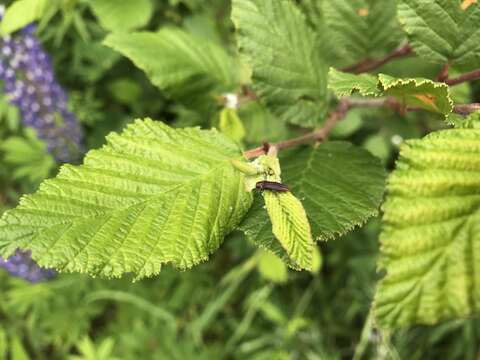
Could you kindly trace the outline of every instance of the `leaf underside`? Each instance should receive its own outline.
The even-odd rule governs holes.
[[[56,178],[45,181],[35,194],[24,196],[17,208],[6,212],[0,220],[0,255],[6,257],[18,247],[31,249],[34,259],[42,266],[55,268],[61,271],[85,273],[117,278],[124,273],[133,273],[139,278],[157,274],[165,262],[181,269],[187,269],[204,260],[219,247],[225,235],[234,229],[251,205],[251,195],[244,190],[244,176],[231,166],[230,159],[241,159],[241,152],[234,143],[214,130],[205,131],[195,128],[173,129],[161,123],[147,119],[128,126],[121,135],[113,133],[107,137],[107,144],[102,149],[89,151],[82,166],[64,165]]]
[[[403,145],[400,159],[388,182],[388,195],[384,207],[383,230],[381,236],[381,255],[379,267],[386,270],[386,275],[379,285],[375,299],[375,312],[380,324],[390,327],[403,326],[419,323],[432,324],[444,319],[467,316],[480,310],[480,287],[478,283],[480,276],[479,258],[480,250],[480,158],[480,129],[453,129],[433,133],[421,140],[410,140]]]

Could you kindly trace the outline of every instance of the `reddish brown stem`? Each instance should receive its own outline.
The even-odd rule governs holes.
[[[278,143],[270,144],[280,150],[311,142],[316,141],[321,141],[325,140],[332,129],[333,129],[337,122],[344,118],[350,107],[350,103],[347,99],[343,99],[339,104],[336,110],[332,112],[326,121],[323,127],[317,130],[299,137],[287,140]],[[265,154],[265,146],[261,146],[244,152],[244,156],[247,158],[253,158]]]
[[[437,76],[437,81],[441,82],[445,82],[448,79],[449,75],[449,63],[447,63],[443,65],[441,70],[439,74]]]
[[[455,78],[445,80],[445,84],[452,86],[478,79],[480,78],[480,69],[478,69],[473,71],[465,73]]]
[[[459,104],[454,106],[453,112],[457,113],[458,114],[466,116],[472,113],[480,110],[480,103],[473,103],[469,104]]]
[[[373,99],[351,98],[343,98],[340,102],[336,109],[330,114],[323,127],[317,130],[295,138],[272,144],[255,148],[244,152],[245,158],[254,158],[265,154],[270,146],[280,150],[312,142],[320,142],[325,140],[338,121],[342,120],[350,109],[360,107],[375,108],[386,107],[403,114],[407,112],[419,111],[424,109],[404,106],[394,98],[379,98]],[[453,107],[453,112],[464,116],[476,111],[480,111],[480,103],[474,103],[470,104],[460,104]]]
[[[413,51],[409,43],[399,47],[384,57],[380,59],[365,59],[358,63],[348,67],[343,68],[342,71],[355,73],[357,74],[371,71],[376,69],[395,59],[401,58],[412,55]]]

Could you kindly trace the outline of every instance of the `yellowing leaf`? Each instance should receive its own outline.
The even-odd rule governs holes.
[[[333,90],[338,97],[351,95],[357,92],[363,96],[391,96],[397,98],[402,105],[412,107],[418,107],[433,112],[443,114],[446,118],[452,112],[453,106],[453,102],[450,96],[450,91],[448,85],[427,79],[417,78],[395,78],[388,75],[382,74],[375,76],[368,74],[357,75],[339,71],[331,67],[329,74],[329,88]]]
[[[357,11],[357,13],[359,16],[364,17],[368,16],[369,12],[369,9],[367,8],[359,8]]]
[[[477,3],[477,0],[464,0],[461,5],[461,9],[464,10],[465,10],[472,5]]]

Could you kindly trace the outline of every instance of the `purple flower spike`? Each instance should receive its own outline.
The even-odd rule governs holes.
[[[11,36],[0,37],[0,83],[10,102],[20,110],[23,125],[34,129],[40,139],[46,142],[48,150],[58,162],[72,162],[78,160],[83,151],[82,143],[83,135],[81,128],[74,114],[67,110],[67,97],[65,92],[55,79],[50,58],[44,50],[35,35],[35,25],[29,25]],[[20,277],[30,282],[37,282],[49,280],[57,274],[54,270],[40,268],[31,257],[31,253],[27,251],[17,250],[15,254],[7,259],[0,258],[0,266],[14,276]],[[0,5],[0,20],[4,13],[4,7]]]
[[[34,283],[45,281],[53,278],[56,274],[55,270],[41,268],[31,259],[31,255],[30,251],[17,250],[15,254],[6,260],[0,257],[0,268],[2,268],[8,272],[13,276],[22,278],[27,281]]]
[[[83,134],[80,126],[75,116],[67,110],[67,97],[65,92],[55,79],[50,58],[44,50],[35,35],[35,25],[30,25],[12,35],[0,38],[0,82],[3,82],[3,88],[10,102],[19,108],[23,124],[36,130],[37,136],[47,144],[48,150],[59,162],[70,162],[78,160],[83,151],[82,144]],[[4,9],[0,8],[0,19],[3,14]]]

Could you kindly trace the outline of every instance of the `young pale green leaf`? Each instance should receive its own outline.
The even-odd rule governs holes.
[[[378,86],[378,77],[368,74],[363,74],[357,75],[345,72],[339,71],[334,68],[330,68],[328,76],[328,86],[337,96],[342,97],[351,95],[358,92],[361,96],[381,96],[382,92]]]
[[[379,74],[378,77],[367,74],[356,75],[339,71],[331,68],[329,74],[329,86],[335,93],[339,97],[350,95],[356,92],[363,96],[390,96],[396,98],[403,106],[410,107],[421,108],[425,110],[442,114],[447,117],[452,111],[453,107],[453,102],[450,97],[449,88],[445,83],[440,83],[425,79],[399,79],[383,74]]]
[[[285,283],[288,279],[288,271],[286,266],[284,262],[277,256],[270,252],[261,250],[259,254],[258,253],[259,258],[257,267],[260,274],[267,280],[271,281],[275,283]]]
[[[388,195],[384,207],[383,230],[380,238],[381,246],[380,268],[386,270],[386,275],[380,282],[375,298],[375,313],[380,324],[390,327],[410,325],[419,323],[432,324],[443,319],[468,316],[480,310],[480,288],[477,283],[480,278],[479,256],[480,252],[480,179],[480,129],[451,129],[430,134],[422,140],[409,140],[401,148],[400,159],[388,182]]]
[[[173,129],[161,123],[147,119],[128,126],[121,135],[113,133],[107,137],[107,144],[102,149],[89,151],[82,166],[64,165],[56,178],[45,181],[36,193],[22,198],[18,207],[5,213],[0,222],[0,256],[8,257],[17,247],[31,249],[33,257],[40,265],[70,272],[80,272],[117,278],[126,272],[135,274],[137,278],[158,274],[163,263],[170,263],[181,269],[187,269],[204,260],[219,247],[223,239],[241,220],[251,205],[252,197],[244,188],[244,175],[231,165],[231,159],[241,159],[242,155],[236,144],[215,130],[205,131],[195,128]]]
[[[217,95],[224,91],[231,90],[236,86],[238,71],[234,61],[222,48],[217,45],[198,38],[179,29],[169,28],[164,28],[157,32],[137,32],[126,34],[120,33],[110,34],[103,42],[108,46],[128,57],[134,62],[136,66],[145,71],[153,83],[172,97],[180,101],[188,102],[191,108],[193,102],[200,105],[205,102],[211,101],[214,95]]]
[[[234,109],[225,108],[220,112],[219,117],[219,130],[227,136],[236,142],[240,142],[244,139],[246,132],[242,122],[238,115],[236,110]]]
[[[480,21],[480,4],[475,1],[469,6],[462,6],[462,1],[444,0],[398,0],[398,18],[404,30],[407,34],[416,54],[429,61],[441,64],[451,63],[465,69],[477,68],[480,60],[480,33],[477,28]]]
[[[274,115],[278,116],[282,120],[307,127],[313,127],[322,122],[327,109],[327,83],[326,79],[327,69],[322,59],[315,33],[308,26],[304,16],[300,10],[291,0],[233,0],[232,18],[237,30],[239,49],[245,60],[253,69],[253,87],[260,98],[264,100]]]
[[[315,244],[312,238],[310,225],[306,214],[301,202],[290,192],[277,192],[266,190],[262,192],[265,204],[272,226],[273,233],[284,249],[289,257],[297,265],[302,269],[311,270],[313,254]]]
[[[18,0],[8,7],[0,22],[0,31],[4,36],[18,30],[31,23],[41,18],[48,6],[54,6],[58,7],[59,3],[54,0]]]
[[[396,18],[396,6],[395,1],[387,0],[329,0],[322,2],[325,35],[322,39],[326,42],[326,48],[330,49],[328,57],[336,66],[340,67],[353,64],[363,59],[380,57],[400,44],[401,38],[401,31]]]
[[[151,0],[124,0],[120,1],[116,0],[89,0],[89,4],[100,23],[106,30],[113,31],[127,31],[144,26],[148,23],[153,12],[153,8]]]

